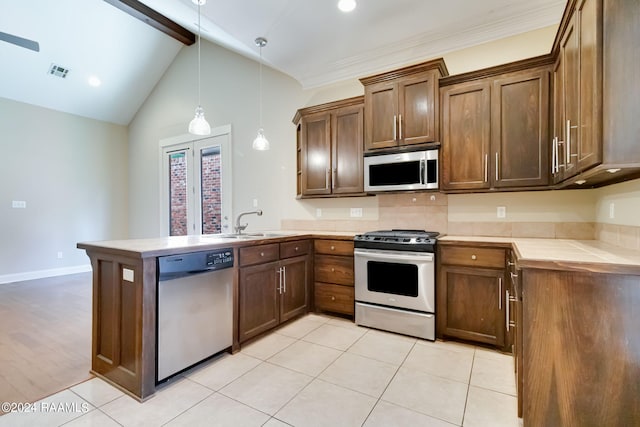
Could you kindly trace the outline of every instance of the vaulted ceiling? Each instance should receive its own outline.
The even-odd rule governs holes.
[[[264,62],[296,79],[305,87],[310,88],[392,69],[396,67],[440,56],[448,52],[558,23],[567,0],[357,0],[357,9],[348,13],[339,12],[336,0],[209,0],[202,7],[202,37],[253,59],[258,59],[258,48],[253,41],[259,36],[267,37],[269,43],[263,50]],[[74,114],[120,124],[128,124],[184,44],[174,39],[102,0],[0,0],[0,31],[40,42],[39,53],[0,40],[0,96]],[[147,6],[197,34],[197,6],[190,0],[140,0]],[[48,72],[53,64],[69,70],[65,78],[56,77]],[[87,79],[94,74],[103,82],[99,88],[88,85]]]

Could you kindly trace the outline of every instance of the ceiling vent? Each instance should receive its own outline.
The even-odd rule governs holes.
[[[67,75],[69,71],[69,69],[63,67],[55,64],[51,64],[48,74],[58,77],[62,78],[66,78]]]

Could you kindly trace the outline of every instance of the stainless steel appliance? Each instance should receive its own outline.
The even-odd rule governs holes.
[[[438,189],[438,149],[379,155],[369,153],[364,156],[364,165],[365,191],[372,192],[411,190]]]
[[[215,250],[158,257],[157,321],[157,360],[156,381],[160,382],[232,346],[232,334],[233,304],[232,295],[233,273],[233,250],[228,248]]]
[[[437,233],[418,230],[383,230],[356,235],[354,239],[355,295],[355,320],[356,324],[418,337],[435,341],[435,249]]]

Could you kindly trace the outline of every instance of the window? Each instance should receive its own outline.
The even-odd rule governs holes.
[[[216,234],[230,231],[231,205],[231,174],[230,125],[212,130],[212,136],[197,140],[191,135],[161,141],[162,186],[161,191],[161,235],[176,236],[195,234]]]

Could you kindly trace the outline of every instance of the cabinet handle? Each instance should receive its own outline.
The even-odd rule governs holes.
[[[551,174],[555,176],[556,170],[556,153],[557,141],[557,137],[552,138],[552,150],[551,169]]]
[[[512,271],[510,274],[512,280],[513,280],[517,279],[518,275],[513,273]]]
[[[278,268],[278,272],[277,270],[279,277],[278,289],[279,294],[282,294],[282,277],[283,271],[282,273],[282,268]]]
[[[332,267],[331,270],[332,273],[335,272],[335,268]]]
[[[335,167],[332,170],[331,185],[332,189],[335,189],[336,174],[337,170]]]
[[[402,116],[400,113],[399,118],[399,140],[402,140],[403,138],[402,120]]]
[[[330,249],[330,250],[334,251],[332,250],[335,250],[335,246],[331,246]]]
[[[283,273],[282,278],[283,276],[282,281],[283,285],[282,286],[283,290],[282,293],[286,293],[286,267],[282,267],[282,271]]]
[[[471,256],[472,261],[473,260],[476,260],[477,258],[477,257],[475,254]]]
[[[495,169],[495,176],[496,182],[499,181],[499,154],[497,151],[495,154],[495,164],[496,162]]]
[[[299,247],[295,247],[295,251],[299,251]]]
[[[397,117],[398,116],[394,115],[393,120],[393,137],[394,141],[397,140],[397,128],[396,130]]]
[[[331,300],[334,301],[336,300],[335,296],[331,296]]]
[[[516,264],[510,261],[507,261],[507,265],[510,267],[515,265]]]
[[[329,185],[330,172],[330,168],[327,167],[326,169],[325,184],[325,188],[328,189],[330,188]]]
[[[488,182],[488,154],[485,154],[484,165],[484,182]]]
[[[265,255],[264,252],[261,252],[260,255],[262,257],[266,256]]]
[[[498,292],[499,300],[499,310],[502,310],[502,278],[498,278],[499,284],[499,294]]]
[[[510,305],[509,301],[511,301],[510,293],[508,289],[506,291],[506,306],[505,317],[506,329],[508,333],[510,329]]]

